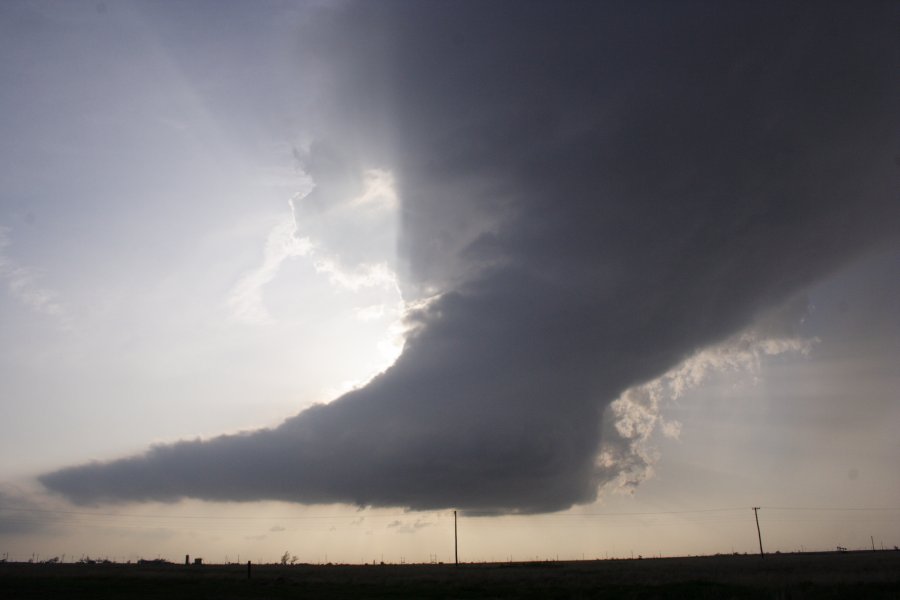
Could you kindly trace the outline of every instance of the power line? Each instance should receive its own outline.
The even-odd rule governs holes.
[[[783,507],[763,506],[762,508],[769,510],[780,510],[803,511],[900,511],[900,507],[795,507]]]
[[[46,509],[6,506],[0,506],[0,510],[71,515],[115,517],[146,518],[212,519],[272,520],[311,519],[340,519],[373,518],[395,518],[408,517],[420,514],[443,514],[442,512],[424,513],[415,512],[391,514],[381,514],[313,515],[283,515],[261,516],[226,515],[176,515],[137,513],[128,513],[89,511],[76,511],[57,509]],[[613,516],[655,516],[662,515],[738,511],[745,508],[714,508],[688,510],[645,512],[568,513],[529,514],[517,513],[501,513],[485,515],[485,518],[495,517],[546,518],[608,517]]]
[[[41,509],[33,508],[0,506],[0,511],[7,510],[11,511],[37,513],[88,516],[135,518],[185,519],[236,520],[291,520],[314,519],[347,519],[370,518],[398,518],[424,514],[437,515],[442,513],[414,513],[378,514],[316,515],[295,515],[291,516],[285,515],[259,516],[233,515],[193,515],[130,513],[123,513],[88,511],[74,511],[58,509]]]
[[[625,512],[565,513],[546,515],[554,517],[594,517],[617,516],[651,516],[677,514],[708,513],[715,512],[733,512],[746,510],[743,506],[733,508],[715,508],[667,511],[643,512]],[[502,516],[531,516],[533,515],[513,514],[508,515],[499,515]]]
[[[401,518],[425,515],[436,516],[449,516],[449,511],[363,514],[317,515],[281,515],[261,516],[239,515],[219,515],[130,513],[53,509],[0,505],[0,511],[97,517],[167,519],[232,520],[264,521],[279,520],[339,520]],[[555,519],[655,516],[734,512],[745,511],[746,507],[711,508],[659,511],[612,512],[558,513],[536,514],[510,513],[498,513],[484,516],[484,518],[514,517],[519,518]],[[791,511],[822,511],[885,512],[900,511],[900,507],[801,507],[761,506],[756,509]]]

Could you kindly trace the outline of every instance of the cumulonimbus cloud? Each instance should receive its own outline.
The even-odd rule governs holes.
[[[314,406],[270,429],[153,447],[142,455],[61,469],[40,477],[45,486],[77,502],[271,499],[433,508],[456,507],[476,512],[557,510],[596,498],[598,484],[611,478],[610,465],[598,463],[604,409],[627,389],[658,377],[699,350],[728,338],[817,279],[875,247],[896,242],[900,225],[896,133],[900,127],[896,4],[872,2],[863,11],[843,3],[570,3],[565,8],[530,2],[449,3],[365,2],[324,8],[304,34],[305,51],[329,85],[313,132],[360,174],[373,167],[391,170],[402,206],[403,291],[410,299],[439,294],[408,315],[411,330],[398,362],[367,385],[326,405]]]

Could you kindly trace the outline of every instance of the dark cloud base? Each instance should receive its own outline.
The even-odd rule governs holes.
[[[276,499],[306,503],[333,502],[426,509],[453,507],[481,513],[553,511],[593,500],[610,473],[595,466],[604,407],[628,387],[655,377],[698,349],[734,333],[819,278],[872,249],[896,243],[900,224],[898,152],[898,5],[874,2],[855,8],[846,3],[570,3],[564,11],[544,3],[354,3],[347,9],[324,9],[306,38],[306,52],[335,73],[328,102],[317,116],[318,153],[325,150],[342,171],[376,165],[393,170],[402,200],[406,296],[412,298],[435,286],[444,294],[409,317],[413,328],[398,363],[360,390],[302,412],[277,428],[155,447],[140,456],[62,469],[39,478],[44,485],[76,502]],[[343,189],[324,171],[317,179],[316,203],[324,206]]]

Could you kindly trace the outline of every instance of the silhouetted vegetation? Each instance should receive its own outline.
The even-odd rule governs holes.
[[[5,599],[57,598],[92,599],[117,598],[143,599],[164,597],[168,600],[207,598],[453,598],[468,599],[491,598],[739,598],[900,598],[900,553],[885,552],[818,553],[768,555],[764,560],[756,556],[720,556],[658,559],[444,565],[339,565],[327,566],[279,564],[254,566],[252,579],[247,580],[246,569],[239,565],[206,565],[201,569],[159,561],[147,561],[137,564],[41,564],[9,563],[0,565],[0,575]]]

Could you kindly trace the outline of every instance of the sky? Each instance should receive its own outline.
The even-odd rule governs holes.
[[[65,2],[17,0],[0,5],[0,550],[11,560],[93,557],[276,561],[286,552],[301,562],[451,561],[454,510],[459,516],[461,561],[567,559],[758,551],[754,505],[768,552],[900,545],[900,404],[900,126],[896,3],[594,2]]]

